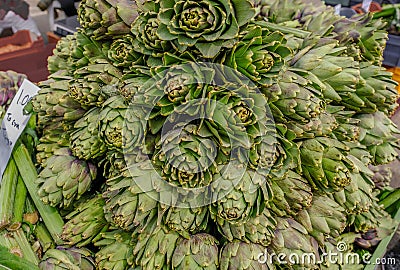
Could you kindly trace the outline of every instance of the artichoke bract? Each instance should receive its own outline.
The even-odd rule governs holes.
[[[399,131],[390,118],[397,107],[395,84],[382,66],[382,52],[386,38],[381,21],[367,14],[348,19],[335,15],[332,8],[303,1],[275,0],[85,0],[80,3],[78,15],[81,26],[75,34],[61,38],[48,62],[49,79],[40,83],[42,89],[32,102],[38,121],[37,155],[39,194],[44,202],[60,209],[66,222],[62,236],[67,247],[92,249],[97,269],[281,269],[286,267],[296,269],[340,269],[338,264],[304,262],[296,265],[288,257],[306,254],[319,259],[322,252],[335,249],[334,244],[347,237],[344,232],[366,233],[384,225],[390,228],[392,220],[376,202],[375,192],[388,184],[385,172],[375,176],[370,167],[389,163],[397,157]],[[41,265],[51,265],[55,261],[51,252],[43,258]],[[0,89],[0,114],[9,93]],[[79,268],[79,264],[59,249],[70,265]],[[283,263],[272,254],[283,254],[287,257]]]

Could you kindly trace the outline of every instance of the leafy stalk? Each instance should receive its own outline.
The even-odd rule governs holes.
[[[18,229],[18,230],[11,232],[12,237],[14,238],[21,250],[25,259],[33,263],[38,264],[39,262],[37,255],[35,254],[22,229],[23,228]]]
[[[23,220],[23,216],[25,208],[25,204],[27,197],[27,190],[22,178],[21,175],[18,175],[18,181],[17,181],[15,197],[13,211],[13,215],[12,222],[15,223],[21,223]]]
[[[37,178],[37,173],[35,167],[25,146],[21,144],[14,151],[13,156],[19,169],[24,182],[31,197],[53,239],[54,239],[55,243],[59,244],[63,243],[60,237],[64,223],[60,215],[55,208],[44,204],[40,199],[38,195],[38,187],[34,180]]]
[[[0,229],[4,228],[9,225],[12,219],[13,215],[13,207],[15,196],[15,191],[18,179],[18,170],[15,163],[11,158],[6,169],[3,176],[3,180],[0,184]]]
[[[38,223],[35,228],[34,233],[42,248],[43,252],[45,252],[49,249],[54,248],[54,242],[49,232],[43,223]]]
[[[7,248],[9,252],[27,260],[28,261],[37,265],[39,261],[37,257],[27,239],[22,229],[20,228],[12,232],[3,231],[0,235],[0,246]]]
[[[0,269],[22,269],[39,270],[39,268],[34,264],[9,252],[7,248],[1,245],[0,246]]]

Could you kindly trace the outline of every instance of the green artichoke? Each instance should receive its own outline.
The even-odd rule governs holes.
[[[342,233],[345,228],[346,224],[346,220],[345,209],[343,208],[333,200],[330,199],[324,196],[319,196],[315,195],[312,202],[311,206],[301,211],[295,216],[295,220],[304,226],[310,234],[312,236],[320,243],[322,243],[325,241],[325,237],[330,237],[334,238],[338,237]]]
[[[211,1],[207,0],[198,1],[164,0],[160,0],[160,10],[158,17],[160,24],[157,30],[157,33],[161,40],[171,41],[178,51],[183,52],[189,47],[195,46],[205,58],[212,58],[217,55],[222,48],[232,48],[238,39],[240,26],[241,27],[248,23],[255,13],[255,11],[250,1],[226,0]]]
[[[100,106],[105,102],[106,98],[102,92],[101,88],[101,84],[98,82],[90,82],[86,80],[82,79],[83,80],[77,80],[73,81],[69,87],[68,93],[71,98],[80,103],[83,107],[87,108],[91,106]]]
[[[216,166],[220,163],[216,146],[212,139],[212,133],[203,127],[199,129],[194,125],[189,124],[183,128],[174,127],[173,131],[168,132],[156,145],[156,152],[153,158],[153,162],[162,172],[162,178],[169,182],[176,184],[178,186],[192,188],[204,187],[211,183],[213,176],[217,170]]]
[[[264,209],[262,213],[256,216],[250,218],[242,223],[238,223],[232,224],[228,222],[224,222],[219,224],[218,228],[221,233],[228,241],[232,241],[235,239],[248,243],[253,243],[258,244],[264,246],[268,246],[274,236],[274,231],[276,226],[276,222],[271,214],[268,209]]]
[[[346,186],[350,184],[351,180],[350,173],[355,164],[346,156],[348,149],[346,145],[338,141],[322,137],[317,138],[306,140],[302,142],[300,147],[302,162],[302,167],[304,171],[304,174],[314,189],[331,190],[337,191],[342,189]]]
[[[282,179],[272,179],[270,186],[272,191],[273,197],[269,204],[269,208],[278,216],[292,216],[297,214],[302,209],[310,206],[312,201],[313,195],[311,188],[306,179],[305,179],[300,175],[293,171],[289,171]]]
[[[54,73],[60,70],[68,69],[71,56],[72,55],[79,57],[83,57],[82,49],[77,45],[76,34],[72,35],[67,35],[66,37],[62,37],[56,45],[53,51],[53,55],[48,57],[48,65],[47,65],[49,73]],[[71,53],[71,48],[76,48],[72,50],[76,53]]]
[[[259,26],[250,26],[246,31],[246,35],[241,39],[239,43],[234,46],[227,56],[224,62],[227,65],[237,70],[263,87],[268,86],[277,81],[280,72],[284,70],[285,62],[285,58],[291,54],[291,49],[285,46],[286,41],[283,34],[278,32],[269,32]]]
[[[73,78],[60,73],[45,81],[39,82],[40,92],[32,99],[32,104],[35,111],[38,115],[38,125],[42,127],[54,123],[62,123],[67,130],[68,130],[72,123],[81,118],[85,112],[85,111],[78,102],[69,97],[67,93],[68,89],[68,82]]]
[[[135,178],[128,177],[129,173],[125,172],[126,176],[121,176],[110,179],[107,181],[108,189],[103,194],[105,201],[104,210],[106,219],[114,225],[125,230],[133,230],[135,229],[140,230],[146,227],[148,223],[152,221],[153,217],[157,216],[159,204],[153,197],[158,195],[153,191],[152,193],[141,190],[139,186],[135,184]]]
[[[360,134],[359,120],[353,118],[354,114],[354,111],[349,111],[345,110],[345,107],[341,106],[328,106],[327,110],[334,116],[337,122],[337,126],[333,130],[334,135],[338,140],[343,141],[353,142],[358,141]]]
[[[143,54],[137,52],[133,49],[133,45],[135,41],[135,37],[131,35],[127,34],[120,39],[116,39],[112,42],[108,51],[108,57],[113,64],[118,67],[126,68],[130,69],[134,66],[144,64]]]
[[[108,150],[110,151],[106,151],[105,156],[99,163],[104,169],[103,175],[108,179],[114,178],[115,177],[120,176],[122,171],[126,170],[127,165],[125,160],[126,156],[124,153],[119,150]]]
[[[51,157],[60,153],[67,152],[69,151],[70,144],[69,141],[68,134],[65,133],[65,128],[62,122],[58,122],[60,123],[51,124],[43,128],[42,132],[42,136],[40,137],[38,145],[36,147],[36,162],[43,167],[45,167],[47,163],[47,159]]]
[[[56,155],[47,159],[44,169],[38,174],[37,182],[39,185],[39,195],[44,202],[51,205],[66,208],[71,205],[74,201],[80,198],[90,187],[92,182],[96,178],[97,168],[92,163],[77,159],[68,152],[63,155]]]
[[[123,144],[123,136],[124,122],[125,122],[124,118],[127,111],[128,107],[121,96],[115,96],[110,98],[105,102],[103,104],[103,108],[99,115],[99,134],[102,141],[106,144],[107,148],[111,149],[122,150]]]
[[[99,119],[98,121],[100,110],[97,108],[93,108],[86,113],[82,118],[75,122],[74,127],[75,131],[71,133],[70,137],[71,149],[73,155],[81,159],[86,160],[93,159],[103,155],[107,148],[106,147],[103,141],[101,141],[99,137],[98,127]]]
[[[372,165],[386,164],[394,160],[398,155],[396,150],[398,147],[398,140],[395,135],[399,133],[396,127],[390,118],[386,116],[383,112],[377,112],[373,114],[360,114],[355,117],[360,120],[360,129],[361,127],[360,140],[361,144],[365,145],[372,156]]]
[[[166,214],[164,214],[163,219],[164,224],[171,230],[176,231],[182,235],[186,238],[188,238],[190,234],[194,234],[207,229],[209,213],[207,207],[201,207],[193,208],[188,203],[186,208],[180,207],[173,207],[169,208]]]
[[[308,234],[306,228],[292,218],[277,218],[277,228],[275,231],[275,236],[272,240],[269,250],[272,250],[276,254],[283,253],[281,254],[286,254],[285,258],[279,258],[285,260],[288,266],[294,266],[288,259],[295,254],[300,257],[305,253],[310,254],[314,254],[318,260],[318,245],[313,237]],[[304,265],[300,265],[309,268],[314,269],[318,266],[304,260]]]
[[[218,256],[218,241],[211,235],[204,233],[198,233],[200,234],[191,235],[188,239],[182,238],[178,239],[176,243],[176,247],[174,251],[172,256],[171,263],[173,269],[213,269],[217,270],[219,265]]]
[[[290,71],[286,71],[283,75],[283,77],[278,83],[273,85],[269,88],[261,89],[262,92],[274,102],[270,104],[271,110],[275,118],[275,121],[285,123],[292,119],[295,123],[301,123],[306,124],[312,119],[317,118],[324,111],[325,105],[316,89],[315,90],[311,84],[310,86],[310,81],[305,78]]]
[[[78,10],[78,19],[80,24],[88,35],[92,36],[96,39],[110,39],[116,36],[126,34],[130,32],[130,26],[138,16],[137,7],[134,1],[129,1],[125,0],[121,1],[109,0],[82,0]]]
[[[153,11],[150,11],[143,14],[137,18],[131,27],[131,31],[135,37],[132,44],[134,50],[139,53],[146,55],[150,57],[146,64],[153,65],[161,63],[161,58],[165,52],[174,51],[174,49],[172,45],[169,41],[161,39],[158,34],[158,30],[160,27],[160,22],[157,18],[157,13]]]
[[[353,225],[356,232],[366,232],[369,230],[379,228],[389,228],[389,231],[393,231],[394,225],[393,221],[390,217],[388,213],[383,209],[383,206],[378,204],[378,202],[374,201],[367,212],[363,212],[349,216],[349,220],[348,221],[349,225]]]
[[[97,239],[94,244],[97,247],[101,249],[95,254],[95,259],[96,265],[98,269],[113,270],[122,270],[126,269],[131,266],[134,266],[134,257],[132,252],[134,247],[133,243],[131,243],[132,238],[130,233],[120,230],[114,230],[101,233],[101,239]]]
[[[104,212],[103,208],[105,204],[104,199],[99,195],[89,200],[86,200],[78,205],[74,210],[65,217],[68,221],[64,226],[62,235],[61,236],[64,241],[69,245],[73,245],[77,247],[82,247],[87,245],[103,231],[107,229],[108,225],[106,220],[104,216]]]
[[[358,96],[362,99],[365,105],[355,110],[362,113],[373,113],[378,110],[383,112],[388,115],[392,114],[398,106],[396,102],[399,96],[397,91],[395,88],[397,83],[391,79],[392,74],[382,67],[372,65],[368,62],[364,62],[360,64],[360,74],[362,78],[360,82],[357,86],[356,92]]]
[[[372,204],[372,192],[373,186],[371,181],[368,175],[356,173],[351,174],[352,179],[351,183],[342,190],[332,194],[333,198],[337,203],[345,208],[347,213],[354,214],[365,212],[369,209]]]
[[[61,38],[56,47],[53,51],[53,55],[48,58],[48,69],[51,74],[56,73],[61,70],[65,70],[71,75],[78,69],[84,67],[90,63],[93,63],[99,59],[106,59],[105,53],[103,47],[106,43],[102,44],[94,40],[91,36],[87,35],[80,30],[75,33]]]
[[[223,270],[233,269],[242,270],[252,269],[257,270],[261,270],[274,269],[274,267],[268,262],[264,264],[260,258],[264,258],[263,257],[265,253],[265,249],[263,246],[251,243],[242,242],[238,240],[234,240],[234,241],[226,243],[222,248],[220,255],[220,269]]]
[[[236,223],[246,222],[251,217],[261,214],[264,209],[264,202],[270,199],[271,195],[269,187],[267,187],[265,177],[254,171],[248,170],[243,170],[242,165],[238,165],[234,166],[228,166],[214,176],[215,179],[211,186],[213,194],[212,200],[213,202],[210,206],[211,217],[221,226],[226,222],[237,224]]]
[[[162,227],[157,225],[155,220],[149,228],[142,232],[136,235],[133,241],[135,242],[135,247],[133,253],[136,259],[135,260],[136,265],[140,266],[141,269],[145,270],[164,269],[170,267],[172,261],[172,257],[177,246],[177,242],[180,237],[178,233],[169,231]]]

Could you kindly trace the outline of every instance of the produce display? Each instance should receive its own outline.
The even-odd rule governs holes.
[[[54,244],[41,248],[39,269],[362,269],[362,264],[343,265],[327,262],[293,261],[291,255],[311,254],[316,258],[327,252],[354,252],[374,246],[393,231],[396,224],[385,208],[394,213],[400,193],[387,188],[391,173],[378,166],[394,161],[397,157],[399,131],[390,118],[398,106],[396,84],[382,65],[382,55],[387,37],[384,23],[367,14],[348,19],[335,15],[332,8],[303,1],[255,0],[212,0],[190,1],[179,0],[135,1],[82,0],[77,14],[82,27],[74,34],[61,39],[48,61],[49,79],[38,84],[41,90],[31,103],[37,118],[38,143],[36,147],[37,194],[44,204],[58,210],[65,223],[60,234],[51,234]],[[272,258],[274,254],[284,254],[283,262]]]

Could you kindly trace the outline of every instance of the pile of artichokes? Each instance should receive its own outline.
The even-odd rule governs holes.
[[[389,117],[397,107],[396,84],[382,65],[382,53],[387,37],[383,24],[365,14],[348,19],[335,15],[333,9],[300,1],[256,0],[156,0],[82,0],[78,16],[81,27],[75,34],[61,39],[48,62],[49,79],[40,83],[41,90],[32,103],[37,114],[40,137],[37,153],[39,195],[44,202],[58,208],[66,222],[62,235],[64,246],[49,250],[43,257],[40,267],[46,269],[271,269],[286,267],[298,269],[339,269],[339,265],[323,263],[294,263],[288,259],[290,254],[319,254],[332,249],[347,231],[363,233],[392,223],[375,198],[372,165],[387,164],[396,159],[398,130]],[[261,262],[262,255],[286,253],[286,265],[275,260]]]

